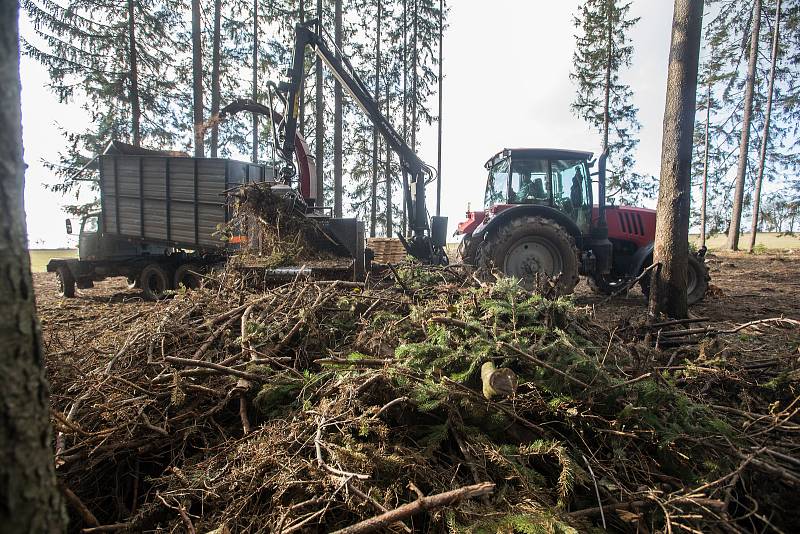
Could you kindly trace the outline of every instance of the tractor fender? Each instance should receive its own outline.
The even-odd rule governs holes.
[[[477,227],[471,235],[471,239],[477,242],[482,242],[489,232],[507,223],[513,219],[523,216],[538,216],[547,218],[554,221],[565,228],[568,233],[578,241],[582,236],[582,232],[575,222],[562,212],[549,206],[530,204],[519,205],[502,210],[486,222]]]
[[[654,247],[654,242],[650,242],[637,250],[631,258],[631,260],[627,274],[631,277],[636,277],[641,273],[643,269],[649,266],[652,262]]]

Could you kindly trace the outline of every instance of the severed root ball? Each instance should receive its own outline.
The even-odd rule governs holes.
[[[513,370],[506,368],[497,369],[492,361],[483,364],[481,368],[482,391],[484,396],[488,399],[498,396],[507,397],[515,394],[517,386],[517,377]]]

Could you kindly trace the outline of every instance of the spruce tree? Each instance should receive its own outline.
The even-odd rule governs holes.
[[[630,17],[630,2],[615,0],[588,0],[580,7],[574,22],[579,31],[574,56],[574,69],[570,75],[577,85],[576,97],[571,106],[574,113],[583,119],[602,135],[602,150],[609,149],[609,194],[617,194],[622,202],[635,202],[644,196],[650,196],[654,190],[653,179],[632,171],[635,164],[634,152],[639,142],[637,136],[640,126],[637,119],[637,109],[632,103],[632,92],[629,86],[620,80],[620,72],[631,65],[633,50],[628,34],[639,19]]]

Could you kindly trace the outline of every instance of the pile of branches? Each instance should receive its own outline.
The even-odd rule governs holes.
[[[233,208],[232,219],[223,233],[228,236],[243,234],[245,238],[241,252],[232,259],[240,264],[269,268],[300,264],[309,260],[322,260],[329,259],[331,255],[324,253],[318,243],[329,238],[314,220],[305,215],[305,205],[294,190],[286,189],[279,185],[279,190],[274,189],[275,184],[267,182],[258,182],[239,187],[229,192],[230,204]]]
[[[676,375],[659,369],[670,355],[636,340],[623,342],[564,299],[551,300],[530,292],[507,278],[487,286],[454,267],[430,268],[408,265],[370,283],[297,281],[266,290],[226,290],[211,283],[127,315],[94,322],[70,336],[49,336],[48,373],[52,389],[57,471],[72,514],[74,531],[301,532],[333,531],[574,532],[599,526],[618,531],[788,531],[798,520],[797,403],[761,414],[707,402]],[[799,376],[784,377],[784,384],[793,392]],[[44,327],[58,321],[58,310],[51,310]]]

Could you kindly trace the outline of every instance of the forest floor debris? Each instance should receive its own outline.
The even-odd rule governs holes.
[[[73,495],[71,530],[96,527],[89,518],[120,531],[319,532],[352,528],[390,516],[389,530],[424,532],[570,532],[602,527],[621,532],[648,531],[789,532],[800,520],[800,391],[800,331],[790,325],[754,325],[728,336],[705,336],[699,343],[658,350],[632,327],[644,309],[639,296],[618,297],[605,306],[587,295],[552,301],[527,293],[508,280],[485,288],[455,268],[399,267],[400,285],[393,275],[370,283],[297,281],[263,291],[214,285],[157,303],[145,303],[109,281],[68,300],[56,299],[48,275],[35,276],[51,390],[57,469],[64,489]],[[783,291],[797,280],[797,263],[736,256],[742,280],[727,271],[712,275],[723,293],[692,310],[718,331],[767,317],[799,318],[798,303]],[[501,395],[483,393],[480,368],[487,363],[514,372],[514,384]],[[479,495],[405,516],[405,511],[444,494],[486,483],[495,485]],[[768,305],[744,297],[738,314],[724,301],[754,290],[753,280],[763,280],[765,297],[784,299]],[[774,264],[787,270],[785,287],[776,271],[753,274]],[[669,328],[698,328],[691,322]]]

